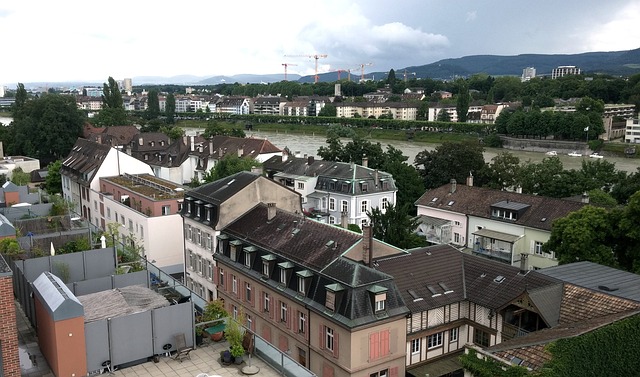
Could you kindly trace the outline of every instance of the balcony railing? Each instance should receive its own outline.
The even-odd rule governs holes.
[[[510,250],[498,249],[485,248],[480,245],[476,244],[473,249],[473,253],[487,257],[491,259],[496,259],[504,262],[511,263],[512,259],[512,253]]]
[[[510,339],[527,335],[529,332],[525,330],[514,325],[513,325],[507,323],[503,323],[502,336],[502,340],[504,341]]]

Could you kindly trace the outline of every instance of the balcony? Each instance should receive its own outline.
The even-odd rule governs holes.
[[[517,326],[506,323],[503,323],[502,336],[502,341],[504,341],[529,334],[529,331],[526,330]]]
[[[481,246],[479,243],[475,243],[473,249],[473,253],[479,255],[511,264],[512,260],[512,253],[510,249],[506,250],[502,248],[495,249],[490,246],[486,247]]]

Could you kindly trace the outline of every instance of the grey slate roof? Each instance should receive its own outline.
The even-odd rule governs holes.
[[[243,171],[221,179],[214,182],[202,185],[185,193],[185,198],[190,197],[203,200],[210,203],[222,203],[234,195],[255,180],[259,179],[260,175],[259,174]]]
[[[490,219],[491,215],[491,206],[499,204],[500,202],[522,204],[530,206],[514,221],[504,221],[528,227],[550,231],[552,223],[555,219],[563,217],[581,208],[586,204],[561,199],[503,191],[480,187],[458,184],[452,194],[452,184],[448,184],[426,191],[415,203],[416,205]]]
[[[407,253],[385,258],[377,259],[377,269],[393,276],[407,306],[413,312],[420,312],[460,301],[467,300],[494,310],[499,310],[524,293],[533,291],[538,288],[558,285],[562,286],[561,282],[532,271],[522,275],[519,268],[460,252],[449,245],[439,245],[411,250]],[[499,276],[505,278],[500,282],[496,281]],[[410,290],[414,292],[418,299],[411,294]]]
[[[572,284],[610,295],[640,302],[640,275],[586,261],[567,264],[551,267],[540,270],[540,273]]]
[[[96,143],[82,138],[78,138],[71,151],[64,161],[62,163],[62,171],[63,171],[75,177],[80,181],[88,182],[93,177],[86,176],[99,168],[108,154],[110,150],[109,146]]]

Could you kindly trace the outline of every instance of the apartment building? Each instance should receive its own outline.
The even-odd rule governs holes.
[[[625,140],[626,143],[640,143],[640,123],[639,119],[626,119]]]
[[[283,115],[283,108],[286,102],[286,99],[280,97],[274,96],[262,96],[254,99],[253,104],[252,113],[258,115]]]
[[[554,79],[568,75],[578,75],[581,73],[581,69],[575,66],[557,66],[559,67],[553,69],[551,74],[551,78]]]
[[[352,118],[358,116],[364,118],[378,118],[382,116],[390,116],[394,119],[405,120],[415,120],[417,115],[418,108],[414,105],[406,103],[376,102],[358,102],[348,103],[344,102],[335,104],[337,117]]]
[[[299,194],[264,177],[254,173],[242,172],[230,176],[185,192],[184,204],[181,214],[183,218],[184,236],[185,284],[203,299],[212,300],[217,297],[214,282],[214,265],[213,254],[216,250],[216,240],[222,229],[261,202],[277,202],[280,207],[288,211],[301,213],[300,198]]]
[[[118,176],[100,178],[100,191],[92,194],[100,199],[99,204],[102,228],[105,229],[107,224],[117,223],[122,245],[129,243],[138,250],[150,261],[168,273],[180,273],[184,271],[183,261],[184,251],[182,218],[180,214],[184,199],[184,187],[148,174],[125,174]]]
[[[261,203],[223,229],[218,237],[218,245],[214,258],[217,265],[214,273],[219,295],[234,318],[242,311],[247,318],[247,326],[259,336],[293,358],[319,376],[345,377],[350,376],[396,377],[405,375],[405,331],[407,310],[392,277],[370,266],[371,252],[376,242],[369,235],[362,235],[314,221],[298,214],[282,210],[273,203]]]

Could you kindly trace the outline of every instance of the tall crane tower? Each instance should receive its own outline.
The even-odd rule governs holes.
[[[416,72],[407,72],[406,68],[404,71],[404,81],[406,84],[407,80],[407,75],[413,75],[414,77],[416,76]]]
[[[282,63],[282,66],[284,66],[284,80],[287,81],[288,81],[287,76],[287,70],[288,66],[297,66],[297,64],[289,63]]]
[[[318,72],[318,60],[322,58],[326,58],[329,56],[326,54],[311,54],[307,55],[285,55],[285,57],[304,57],[311,58],[315,59],[315,70],[314,83],[317,83],[319,79]]]
[[[364,81],[364,67],[366,66],[370,66],[374,63],[362,63],[361,65],[360,63],[361,75],[361,81]]]

